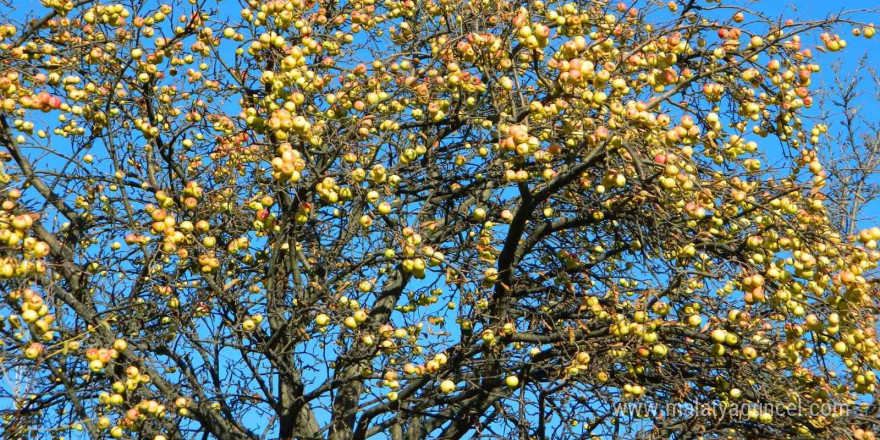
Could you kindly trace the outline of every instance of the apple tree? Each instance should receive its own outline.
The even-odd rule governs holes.
[[[512,438],[523,439],[736,438],[873,440],[878,426],[876,371],[880,366],[874,277],[880,228],[842,231],[827,210],[827,174],[817,152],[825,126],[809,119],[820,67],[851,38],[872,38],[875,28],[846,13],[815,20],[770,16],[745,4],[723,1],[390,0],[146,1],[42,0],[42,7],[14,1],[0,13],[0,358],[0,430],[5,438],[107,438],[173,440]]]
[[[875,177],[880,174],[880,118],[871,110],[870,103],[880,99],[880,75],[872,65],[872,55],[865,53],[855,64],[856,70],[845,70],[841,61],[831,64],[833,76],[826,83],[818,101],[822,111],[824,137],[819,145],[820,159],[829,164],[827,168],[830,191],[833,195],[830,213],[838,228],[849,234],[857,232],[857,225],[872,215],[877,215],[873,205],[880,197],[880,187]],[[857,28],[852,31],[857,35],[862,31]]]

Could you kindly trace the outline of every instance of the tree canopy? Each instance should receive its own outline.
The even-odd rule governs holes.
[[[828,211],[827,173],[816,150],[828,126],[807,117],[823,53],[844,49],[840,28],[869,39],[876,30],[845,13],[819,20],[776,18],[726,0],[635,1],[401,0],[139,1],[45,0],[33,11],[11,4],[0,13],[0,315],[0,430],[5,438],[110,438],[172,440],[512,438],[525,439],[873,439],[877,423],[877,291],[870,273],[877,267],[880,228],[843,230]],[[669,404],[715,411],[675,412]],[[801,411],[776,411],[766,405],[796,406]],[[747,406],[740,418],[724,411]]]

